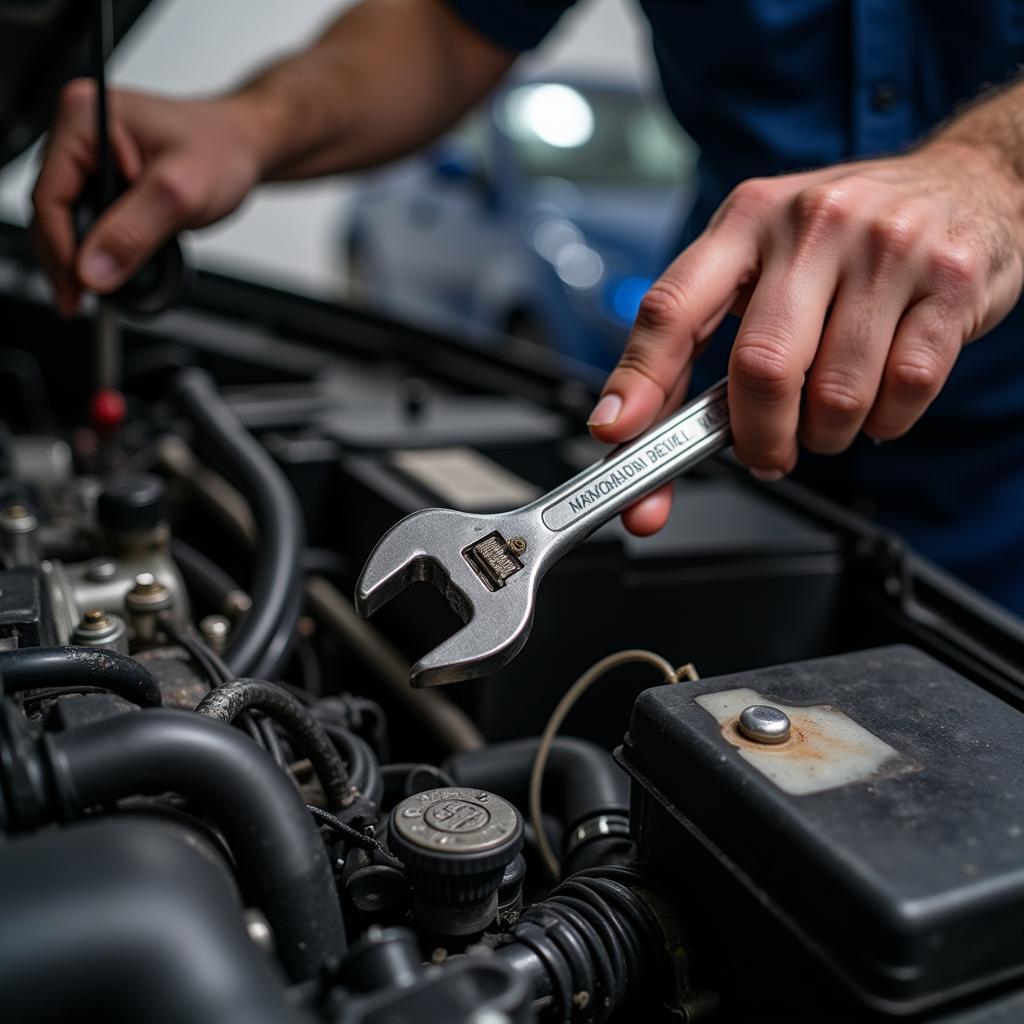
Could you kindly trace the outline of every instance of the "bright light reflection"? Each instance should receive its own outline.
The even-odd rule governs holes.
[[[588,101],[577,90],[563,84],[549,83],[540,85],[520,87],[510,96],[508,109],[509,119],[516,134],[522,136],[524,130],[551,146],[558,148],[574,148],[584,145],[594,134],[594,113]]]

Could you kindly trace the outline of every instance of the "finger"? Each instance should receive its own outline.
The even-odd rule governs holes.
[[[909,288],[865,286],[863,280],[841,284],[804,388],[804,405],[800,420],[800,438],[807,449],[820,454],[835,454],[849,447],[861,429],[876,399],[886,362],[901,315],[909,298]]]
[[[644,297],[623,356],[605,384],[601,398],[589,421],[594,436],[605,443],[618,443],[634,437],[654,422],[681,373],[689,366],[696,346],[708,338],[724,317],[740,289],[756,271],[756,245],[751,233],[723,227],[703,235],[677,258]]]
[[[95,135],[93,109],[95,93],[94,84],[83,79],[71,83],[63,92],[32,197],[34,212],[32,238],[41,262],[53,282],[59,310],[66,315],[72,313],[77,306],[80,290],[74,271],[77,243],[73,220],[73,208],[84,188],[95,162],[94,143]]]
[[[669,517],[671,510],[674,485],[669,483],[648,495],[622,513],[622,521],[627,530],[637,536],[647,536],[655,533],[662,529]]]
[[[792,470],[798,457],[797,433],[803,380],[818,348],[828,309],[836,289],[837,271],[835,259],[826,255],[816,263],[776,256],[762,274],[748,304],[729,361],[729,406],[735,456],[762,479],[776,479]]]
[[[901,436],[917,421],[940,391],[955,363],[964,341],[964,327],[950,316],[944,305],[926,297],[907,309],[900,322],[884,368],[881,387],[876,400],[864,424],[864,432],[873,439],[886,440]]]
[[[622,521],[627,530],[639,536],[647,536],[660,530],[668,520],[671,511],[674,489],[674,485],[669,483],[641,499],[622,513]],[[689,388],[690,372],[688,367],[679,377],[660,413],[658,419],[663,419],[672,414],[680,405]]]
[[[158,161],[147,169],[129,189],[101,216],[84,240],[77,260],[77,273],[82,284],[99,293],[111,292],[129,279],[164,242],[186,224],[193,210],[188,195],[187,176],[173,166]]]

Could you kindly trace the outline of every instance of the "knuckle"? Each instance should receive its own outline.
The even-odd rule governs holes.
[[[684,317],[687,306],[687,296],[684,288],[675,280],[663,277],[654,283],[640,301],[635,322],[638,328],[657,333],[676,327]]]
[[[794,212],[797,223],[808,234],[813,235],[823,231],[832,231],[848,223],[852,213],[852,201],[849,189],[838,183],[831,182],[812,186],[798,193],[794,200]]]
[[[782,346],[767,340],[752,340],[736,346],[733,352],[730,367],[730,378],[744,391],[759,398],[771,401],[779,400],[790,394],[794,386],[794,377]]]
[[[770,210],[776,203],[777,184],[767,178],[750,178],[738,184],[727,197],[722,206],[722,215],[737,214],[745,216],[759,216]]]
[[[912,403],[931,399],[940,390],[944,377],[944,372],[935,359],[919,353],[895,359],[888,369],[887,375],[889,388],[898,399]]]
[[[176,219],[186,218],[195,212],[200,202],[194,185],[187,176],[175,172],[168,168],[153,170],[152,186],[160,204]]]
[[[973,248],[965,245],[943,244],[932,248],[927,255],[926,262],[928,272],[933,282],[941,289],[958,295],[973,292],[980,287],[983,279],[983,259]]]
[[[807,389],[807,399],[810,406],[816,411],[831,420],[844,420],[860,418],[868,412],[871,404],[870,397],[849,378],[828,377],[818,380],[812,380]]]
[[[888,267],[909,257],[917,240],[916,220],[909,210],[898,209],[875,218],[868,224],[868,240],[877,265]]]

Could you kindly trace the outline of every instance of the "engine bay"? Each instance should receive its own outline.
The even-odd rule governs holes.
[[[214,274],[202,274],[181,310],[124,325],[126,417],[116,439],[88,425],[90,315],[59,322],[42,301],[21,231],[4,229],[0,251],[2,437],[0,443],[0,990],[5,1020],[305,1021],[494,1024],[524,1021],[748,1020],[997,1022],[1023,1014],[1021,934],[1024,631],[1019,623],[904,548],[897,538],[791,484],[761,485],[724,456],[684,477],[668,529],[641,541],[612,522],[567,555],[542,583],[533,634],[520,655],[490,677],[414,690],[411,663],[462,625],[432,587],[414,586],[367,622],[353,610],[355,579],[378,537],[404,515],[436,504],[481,513],[518,506],[561,482],[601,454],[582,426],[598,380],[524,344],[490,349]]]

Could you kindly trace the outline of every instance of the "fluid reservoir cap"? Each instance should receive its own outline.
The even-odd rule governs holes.
[[[165,489],[163,481],[155,475],[144,473],[121,473],[106,480],[97,503],[97,517],[101,526],[107,530],[116,533],[144,533],[153,530],[165,517]]]
[[[411,883],[418,894],[434,900],[461,903],[480,899],[496,891],[501,882],[505,867],[516,858],[524,842],[522,817],[514,806],[499,796],[482,790],[465,788],[439,788],[412,795],[397,805],[392,812],[391,849],[404,862]]]

